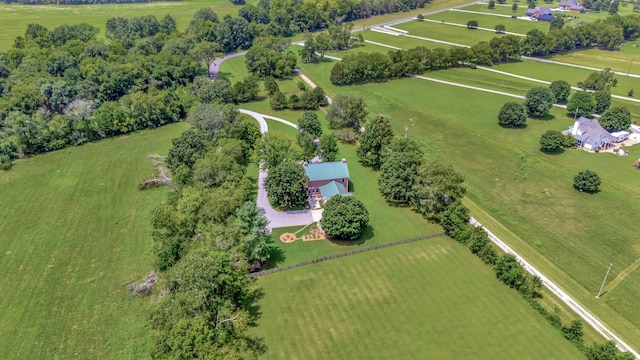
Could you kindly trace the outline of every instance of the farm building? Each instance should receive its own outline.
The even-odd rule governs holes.
[[[335,195],[348,196],[349,172],[346,158],[341,161],[335,162],[303,163],[308,181],[308,192],[309,196],[320,197],[325,201]]]
[[[569,130],[562,133],[568,134],[570,133],[576,140],[578,146],[591,150],[611,147],[614,143],[622,141],[615,137],[603,128],[600,125],[596,119],[589,119],[581,116],[569,129]]]
[[[568,0],[559,3],[558,7],[561,9],[567,10],[573,12],[580,12],[584,11],[584,7],[581,5],[579,1],[575,0]]]
[[[553,19],[553,15],[550,8],[546,7],[541,7],[539,8],[529,9],[527,10],[525,15],[536,19],[539,21],[550,21]]]

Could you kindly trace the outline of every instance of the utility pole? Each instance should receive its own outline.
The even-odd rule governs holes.
[[[577,115],[579,108],[579,107],[577,107],[574,115],[574,121],[577,117]]]
[[[611,262],[606,273],[600,289],[596,298],[599,299],[601,295],[603,289],[612,266]]]
[[[630,73],[630,72],[634,59],[632,58],[628,69],[627,76],[628,78]]]

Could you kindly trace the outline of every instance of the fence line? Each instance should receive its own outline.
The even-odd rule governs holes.
[[[379,249],[429,239],[448,235],[446,232],[441,232],[403,240],[393,242],[384,244],[380,244],[364,248],[357,249],[341,253],[335,254],[313,259],[298,263],[276,268],[270,269],[249,274],[249,277],[254,278],[278,272],[292,269],[329,260],[366,252]]]

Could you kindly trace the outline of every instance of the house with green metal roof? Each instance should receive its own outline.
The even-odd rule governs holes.
[[[337,195],[343,196],[348,195],[349,173],[348,166],[345,158],[341,161],[335,162],[303,163],[308,181],[308,192],[309,196],[320,197],[325,201],[331,197]]]

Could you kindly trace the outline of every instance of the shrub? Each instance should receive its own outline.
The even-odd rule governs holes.
[[[594,193],[599,191],[599,187],[601,183],[600,177],[594,172],[590,170],[586,170],[577,174],[574,178],[574,187],[578,190],[582,192]]]

